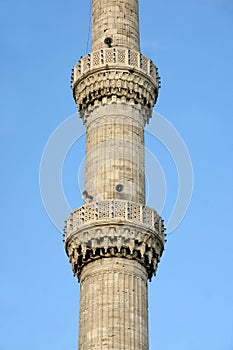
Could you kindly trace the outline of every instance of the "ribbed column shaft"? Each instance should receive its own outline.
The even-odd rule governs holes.
[[[114,104],[101,107],[92,112],[87,123],[86,150],[85,190],[95,199],[122,199],[144,204],[145,199],[144,172],[144,122],[141,114],[141,110],[125,104]]]
[[[120,258],[109,258],[95,261],[85,266],[82,272],[80,281],[81,285],[79,342],[79,350],[148,350],[148,316],[147,293],[147,274],[145,268],[139,263],[133,260],[129,260]]]
[[[104,39],[108,38],[112,39],[111,46],[121,46],[138,51],[140,51],[139,39],[138,8],[138,0],[92,0],[92,50],[94,51],[107,46]]]

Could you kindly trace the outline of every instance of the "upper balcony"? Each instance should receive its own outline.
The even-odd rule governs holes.
[[[152,108],[156,102],[160,85],[160,80],[157,69],[153,62],[139,52],[122,47],[113,47],[98,50],[90,53],[79,60],[72,72],[71,82],[75,101],[80,112],[90,107],[118,101],[145,106],[152,114]]]
[[[85,56],[80,59],[75,66],[73,70],[71,79],[72,87],[82,78],[82,76],[92,71],[101,69],[106,68],[118,68],[130,70],[136,70],[149,77],[157,88],[161,87],[160,86],[160,80],[157,68],[149,58],[140,53],[136,51],[121,47],[113,47],[111,48],[106,48],[102,49],[92,52]]]

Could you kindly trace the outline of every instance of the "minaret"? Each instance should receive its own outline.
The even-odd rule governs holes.
[[[151,60],[140,53],[138,10],[138,0],[92,0],[92,52],[80,59],[73,69],[72,80],[73,95],[81,118],[86,127],[86,148],[84,204],[68,217],[65,228],[65,247],[74,272],[80,284],[79,350],[148,350],[148,282],[156,272],[157,266],[164,248],[164,235],[163,220],[155,211],[145,205],[144,140],[144,128],[152,114],[152,109],[157,99],[159,84],[157,69]]]

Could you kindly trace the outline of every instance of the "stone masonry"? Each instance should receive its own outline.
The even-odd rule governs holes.
[[[68,217],[64,230],[66,251],[72,266],[73,271],[80,283],[79,350],[148,350],[148,307],[147,282],[156,274],[157,266],[164,248],[164,233],[163,220],[155,211],[145,205],[144,140],[144,128],[152,114],[152,109],[156,101],[160,84],[157,69],[153,62],[140,52],[138,9],[138,0],[92,0],[92,51],[77,62],[72,73],[72,85],[73,95],[81,117],[86,127],[85,187],[83,193],[84,204]]]

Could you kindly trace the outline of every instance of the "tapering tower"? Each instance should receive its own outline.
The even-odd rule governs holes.
[[[79,350],[148,350],[148,306],[147,283],[155,274],[164,246],[164,234],[163,221],[155,211],[145,205],[144,140],[144,127],[152,115],[152,109],[157,99],[159,84],[157,69],[151,60],[140,53],[138,10],[138,0],[92,0],[92,51],[78,61],[73,70],[72,83],[73,94],[81,117],[86,127],[86,150],[84,204],[70,215],[65,226],[65,247],[74,272],[80,283],[80,305]]]

